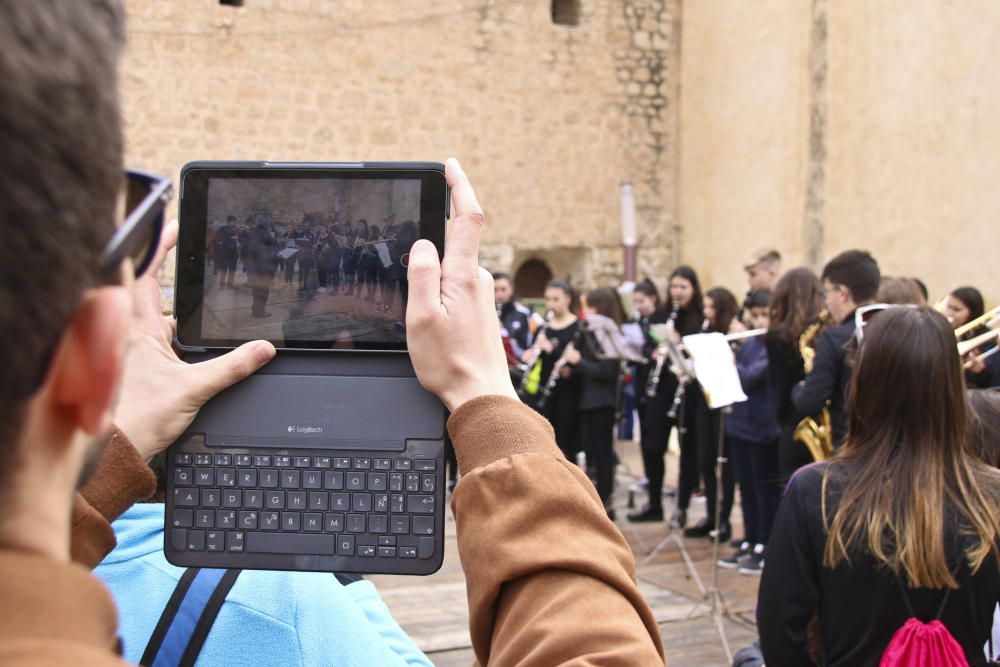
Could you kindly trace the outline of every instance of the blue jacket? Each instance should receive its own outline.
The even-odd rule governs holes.
[[[736,352],[736,366],[743,389],[748,397],[747,401],[733,404],[731,414],[726,418],[725,427],[727,435],[747,441],[762,443],[772,442],[777,439],[780,431],[777,415],[778,401],[777,392],[768,373],[768,357],[766,344],[761,336],[745,339]]]
[[[219,613],[201,651],[197,665],[343,665],[348,666],[433,665],[397,624],[372,583],[363,580],[344,586],[332,574],[246,570],[241,573]],[[168,564],[163,554],[164,509],[163,504],[136,504],[113,524],[119,544],[94,571],[110,588],[121,614],[120,630],[126,659],[137,664],[158,620],[184,569]]]

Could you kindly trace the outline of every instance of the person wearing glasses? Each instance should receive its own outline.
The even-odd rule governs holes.
[[[858,307],[872,303],[878,291],[881,277],[877,262],[868,252],[860,250],[848,250],[836,256],[826,264],[821,275],[822,293],[825,307],[832,316],[834,324],[826,328],[818,337],[815,348],[816,353],[812,370],[792,391],[791,397],[795,410],[802,416],[817,415],[827,404],[830,412],[834,446],[843,442],[846,431],[846,416],[845,412],[846,390],[850,383],[851,369],[846,360],[846,347],[855,332],[854,314]]]
[[[118,89],[118,61],[125,45],[124,10],[116,0],[0,0],[0,227],[0,327],[8,343],[0,347],[0,500],[0,665],[121,665],[117,609],[106,588],[90,572],[116,542],[109,522],[155,489],[155,477],[146,462],[182,433],[208,399],[265,365],[276,352],[267,341],[249,342],[223,356],[198,364],[186,364],[171,350],[173,324],[160,313],[161,293],[155,280],[142,272],[157,268],[176,235],[176,225],[164,227],[164,242],[157,244],[170,182],[135,174],[131,181],[147,191],[119,226],[123,141]],[[479,664],[664,664],[659,627],[636,582],[631,549],[607,517],[589,479],[562,456],[547,422],[519,401],[508,374],[492,299],[492,279],[477,263],[484,216],[470,184],[456,160],[445,168],[454,209],[444,261],[430,241],[417,240],[409,251],[407,329],[410,355],[420,383],[439,397],[451,413],[448,425],[464,475],[451,500],[469,592],[470,636]],[[29,279],[39,263],[61,267],[41,281]]]

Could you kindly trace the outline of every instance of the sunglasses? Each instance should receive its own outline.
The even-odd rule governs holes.
[[[172,189],[170,180],[150,173],[130,170],[126,174],[125,194],[126,198],[125,220],[108,241],[100,257],[99,270],[102,277],[111,278],[125,259],[132,259],[135,277],[140,277],[149,267],[155,256],[163,226],[164,214]],[[33,381],[14,393],[21,398],[27,398],[34,394],[43,384],[61,335],[61,330],[56,339],[47,349],[39,364],[38,372]]]
[[[164,213],[172,192],[172,185],[169,179],[150,173],[133,170],[127,170],[125,188],[126,216],[124,222],[116,231],[103,250],[100,260],[99,271],[105,276],[115,271],[127,257],[132,260],[135,278],[142,276],[149,267],[156,253],[163,227]]]

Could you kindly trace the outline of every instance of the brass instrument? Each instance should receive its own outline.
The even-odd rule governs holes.
[[[991,325],[994,320],[1000,319],[1000,306],[997,306],[982,315],[959,327],[954,330],[956,338],[959,338],[982,325]]]
[[[833,439],[831,418],[829,408],[825,406],[818,415],[804,418],[796,427],[793,433],[793,439],[800,441],[806,446],[815,461],[822,461],[827,459],[833,454]],[[812,371],[815,358],[815,343],[820,333],[832,320],[832,314],[824,310],[819,313],[817,321],[812,324],[803,332],[798,341],[800,354],[803,360],[803,365],[806,375]]]

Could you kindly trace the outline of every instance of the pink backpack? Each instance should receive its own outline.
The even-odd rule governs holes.
[[[901,628],[895,632],[880,660],[879,667],[969,667],[963,649],[940,620],[951,589],[947,589],[941,604],[934,619],[927,624],[916,618],[905,589],[897,574],[896,578],[910,616]]]

